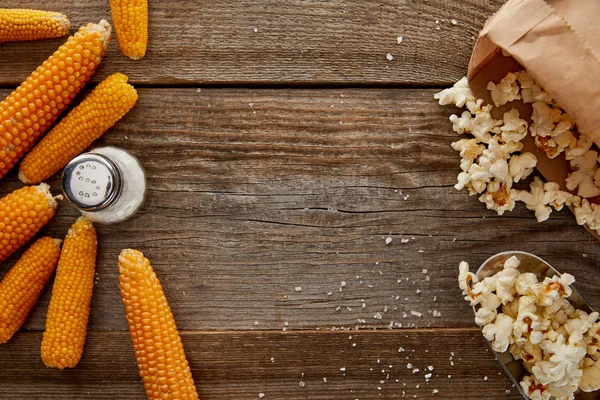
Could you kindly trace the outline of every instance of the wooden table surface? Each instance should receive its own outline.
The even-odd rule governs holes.
[[[431,96],[464,75],[474,40],[486,19],[502,5],[502,0],[425,1],[405,0],[208,0],[202,1],[150,0],[150,45],[146,57],[137,63],[121,55],[114,40],[91,86],[115,71],[126,73],[140,93],[139,103],[96,144],[122,146],[140,158],[148,174],[148,201],[136,217],[120,225],[100,226],[97,274],[85,353],[78,368],[62,371],[45,368],[38,352],[50,293],[49,286],[20,332],[0,349],[0,399],[145,399],[118,291],[117,254],[125,247],[139,248],[150,258],[173,309],[201,399],[272,399],[520,399],[491,353],[457,287],[458,263],[467,259],[474,267],[495,253],[508,250],[531,251],[578,278],[576,285],[594,307],[600,307],[599,247],[568,211],[556,212],[542,225],[521,205],[502,218],[454,186],[460,158],[449,146],[455,137],[447,117],[456,110],[438,106]],[[65,40],[0,44],[0,96],[4,97]],[[2,7],[45,8],[68,13],[75,27],[110,16],[107,0],[3,0]],[[43,233],[62,238],[78,213],[64,201]],[[14,172],[0,183],[2,195],[20,186]],[[0,277],[14,264],[20,252],[0,266]],[[49,182],[56,193],[60,188],[57,176]],[[432,365],[432,379],[425,381]]]

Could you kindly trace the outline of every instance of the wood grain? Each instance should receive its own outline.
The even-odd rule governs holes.
[[[135,218],[124,224],[99,227],[100,248],[90,330],[126,330],[126,326],[117,286],[116,258],[123,247],[140,248],[150,259],[163,284],[181,330],[227,330],[282,329],[287,321],[290,330],[340,327],[385,328],[394,322],[406,327],[473,327],[472,311],[462,300],[456,281],[458,263],[465,258],[476,267],[488,257],[503,250],[527,250],[545,258],[558,269],[575,274],[578,287],[593,306],[600,306],[598,246],[567,211],[556,213],[545,224],[537,224],[531,212],[519,207],[501,218],[473,198],[453,189],[459,160],[449,144],[456,138],[446,118],[453,110],[440,107],[432,100],[432,90],[338,90],[140,89],[140,103],[98,143],[123,146],[139,157],[147,170],[150,190],[144,207]],[[60,238],[74,220],[77,212],[63,201],[57,216],[44,232]],[[25,325],[28,330],[42,330],[49,294],[48,289]],[[19,186],[12,175],[0,185],[3,193]],[[10,262],[0,266],[0,274],[7,272]],[[56,177],[51,183],[55,191],[60,189]],[[422,318],[411,316],[411,310],[423,313]],[[441,317],[433,318],[433,310],[441,311]]]
[[[504,0],[422,1],[394,0],[369,1],[357,0],[264,0],[225,0],[181,1],[150,1],[150,37],[147,55],[142,61],[132,61],[121,54],[114,40],[107,56],[93,80],[97,82],[111,73],[119,71],[127,74],[133,82],[151,85],[307,85],[448,85],[466,74],[468,62],[474,40],[486,19],[499,8]],[[15,86],[48,57],[65,39],[28,43],[9,43],[0,45],[0,85]],[[110,20],[109,1],[58,0],[44,4],[45,8],[68,13],[74,28],[105,18]],[[40,8],[39,0],[4,0],[1,7],[12,8]],[[392,62],[386,59],[388,52],[394,56]],[[397,36],[403,36],[402,45],[397,43]]]
[[[182,338],[199,394],[201,399],[257,399],[260,393],[265,393],[265,399],[371,399],[432,398],[453,400],[521,399],[477,330],[450,330],[442,332],[431,330],[408,330],[400,332],[255,332],[221,332],[215,333],[183,332]],[[41,333],[23,333],[0,348],[0,398],[18,400],[70,398],[75,400],[92,399],[146,399],[138,374],[130,338],[127,332],[90,332],[82,360],[76,369],[61,371],[44,367],[37,352],[41,338]],[[428,383],[424,376],[431,372],[432,376]]]

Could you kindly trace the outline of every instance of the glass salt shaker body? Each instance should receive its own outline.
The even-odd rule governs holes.
[[[94,222],[107,224],[120,222],[126,220],[137,212],[145,199],[146,189],[146,180],[144,171],[138,159],[125,150],[117,147],[107,146],[97,148],[76,157],[67,164],[62,174],[62,185],[65,196],[72,204],[81,210],[82,214]]]

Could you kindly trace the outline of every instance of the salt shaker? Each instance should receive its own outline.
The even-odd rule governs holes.
[[[65,196],[73,205],[81,210],[82,214],[94,222],[107,224],[120,222],[125,220],[136,213],[144,201],[146,192],[146,181],[144,171],[138,159],[123,149],[111,146],[107,146],[94,149],[90,152],[81,154],[70,161],[64,169],[62,176],[62,185]]]

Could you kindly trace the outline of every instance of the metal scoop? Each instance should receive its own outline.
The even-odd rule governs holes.
[[[509,257],[516,256],[520,262],[518,269],[521,273],[529,272],[534,273],[540,281],[547,277],[560,276],[560,273],[549,264],[542,259],[530,253],[518,251],[510,251],[496,254],[488,259],[481,265],[476,274],[480,281],[491,276],[504,269],[504,264]],[[492,349],[497,359],[510,378],[517,389],[524,399],[529,399],[519,384],[525,376],[529,374],[522,364],[521,360],[515,360],[509,351],[498,353]],[[575,288],[571,286],[572,290],[572,294],[568,299],[576,309],[580,309],[588,313],[594,312],[589,305]],[[597,399],[597,393],[587,393],[579,391],[575,396],[576,400],[586,400]]]

